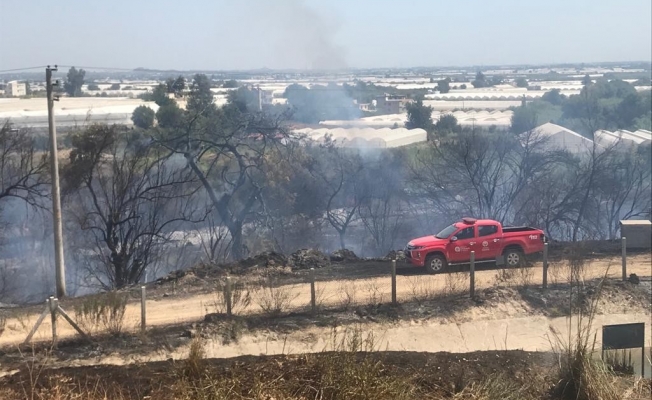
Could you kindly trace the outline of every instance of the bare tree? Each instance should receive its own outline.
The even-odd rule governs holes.
[[[373,240],[377,255],[383,255],[393,248],[396,240],[405,218],[405,211],[403,184],[400,169],[400,162],[391,154],[384,154],[380,160],[376,161],[368,168],[364,177],[366,181],[367,194],[364,198],[358,210],[360,219]],[[382,182],[378,181],[382,176]]]
[[[432,145],[415,156],[411,166],[411,182],[416,192],[426,198],[444,215],[457,216],[463,214],[495,219],[505,222],[515,219],[515,203],[526,188],[545,174],[548,169],[549,156],[545,149],[545,139],[533,132],[528,132],[520,137],[504,133],[489,135],[473,132],[460,134],[456,140]]]
[[[157,146],[133,132],[124,131],[115,126],[93,125],[72,138],[73,149],[70,154],[70,164],[63,170],[67,196],[74,196],[78,208],[72,212],[82,230],[87,232],[91,248],[88,255],[92,262],[88,271],[91,278],[106,289],[117,288],[140,281],[146,269],[154,264],[159,251],[171,241],[171,235],[175,228],[189,222],[195,222],[203,218],[194,211],[194,206],[188,199],[198,188],[191,179],[192,174],[182,161],[173,159],[168,151]]]
[[[309,170],[312,175],[324,185],[325,197],[325,218],[338,234],[341,249],[346,249],[346,237],[347,231],[351,225],[357,218],[359,208],[368,194],[366,190],[364,177],[365,165],[362,158],[357,150],[337,147],[330,142],[323,146],[313,146],[314,162]]]
[[[45,191],[49,182],[47,152],[38,152],[35,145],[35,139],[27,129],[14,129],[7,121],[0,129],[0,208],[3,201],[12,198],[17,198],[33,206],[43,207],[41,201],[43,197],[47,195]]]
[[[610,239],[616,238],[620,220],[649,215],[651,206],[651,181],[652,169],[650,163],[650,147],[646,146],[637,148],[623,146],[610,153],[605,161],[605,167],[601,172],[596,181],[596,199],[599,217],[602,221],[606,216],[606,236]]]

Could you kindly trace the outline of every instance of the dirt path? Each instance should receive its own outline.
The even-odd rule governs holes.
[[[361,338],[373,337],[373,347],[367,350],[467,353],[466,352],[500,350],[551,351],[554,344],[559,344],[552,332],[552,328],[558,333],[560,338],[568,338],[569,322],[568,318],[527,317],[523,318],[482,321],[474,321],[458,324],[438,324],[431,321],[421,324],[406,322],[393,325],[370,324],[365,326]],[[267,355],[312,353],[333,350],[336,343],[347,337],[353,337],[354,327],[341,327],[335,330],[322,327],[314,327],[284,335],[268,332],[244,335],[237,342],[225,345],[218,339],[207,339],[203,341],[206,358],[227,358],[248,355]],[[105,356],[55,362],[55,366],[120,365],[145,362],[185,359],[188,355],[189,345],[185,345],[170,351],[159,351],[143,355],[135,355],[113,354]],[[641,314],[596,315],[590,337],[604,324],[645,322],[647,331],[651,329],[649,315]],[[576,320],[571,320],[570,328],[571,332],[576,332]],[[597,333],[596,349],[600,348],[601,334]],[[648,348],[652,338],[648,337],[647,342]],[[649,375],[649,365],[646,370]],[[0,376],[4,373],[0,370]]]
[[[169,297],[147,301],[147,326],[158,326],[197,321],[202,319],[206,313],[214,312],[215,295],[209,294],[183,298]],[[390,277],[375,278],[352,280],[336,280],[317,283],[317,290],[324,305],[341,304],[347,297],[355,303],[388,302],[391,294]],[[397,296],[399,302],[412,299],[415,292],[429,291],[434,292],[444,292],[448,290],[468,290],[468,274],[464,273],[435,275],[398,275],[397,280]],[[0,338],[0,346],[17,344],[23,341],[39,315],[34,313],[8,318],[5,332]],[[615,278],[620,277],[620,259],[616,257],[608,259],[592,260],[585,270],[583,279],[601,278],[609,269],[609,276]],[[652,260],[649,254],[632,256],[628,260],[628,273],[634,273],[641,277],[651,277]],[[284,286],[292,300],[292,308],[299,309],[308,305],[310,301],[310,292],[308,284]],[[508,284],[541,284],[542,267],[539,263],[533,267],[518,271]],[[476,272],[476,288],[481,289],[494,286],[498,270],[484,270]],[[126,313],[126,329],[137,329],[140,323],[140,305],[133,303],[128,305]],[[562,264],[552,265],[549,272],[549,284],[566,281],[567,272]],[[35,341],[50,339],[51,326],[47,317],[35,336]],[[76,332],[63,321],[58,326],[58,332],[61,338],[72,337]],[[259,311],[260,294],[254,293],[252,304],[241,313]],[[495,317],[510,316],[509,309]],[[468,315],[465,319],[473,319],[473,315]],[[393,343],[406,343],[404,340]],[[441,338],[450,337],[448,333]],[[448,342],[444,348],[450,348]]]

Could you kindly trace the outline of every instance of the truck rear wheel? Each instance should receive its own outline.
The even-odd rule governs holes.
[[[446,268],[447,264],[445,257],[439,254],[433,254],[427,256],[425,262],[425,266],[428,273],[434,274],[442,272]]]
[[[504,251],[505,266],[512,268],[523,267],[525,259],[523,253],[520,249],[516,248],[509,248]]]

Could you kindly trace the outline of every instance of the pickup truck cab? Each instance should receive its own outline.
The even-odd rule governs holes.
[[[545,240],[544,232],[539,229],[527,227],[503,227],[501,223],[493,220],[466,218],[447,227],[437,234],[414,239],[409,242],[405,251],[407,261],[416,266],[425,267],[431,273],[437,273],[443,271],[449,264],[462,264],[469,263],[471,250],[475,252],[475,261],[480,262],[488,262],[495,261],[498,257],[503,256],[505,264],[510,267],[517,267],[523,265],[525,255],[543,251]]]

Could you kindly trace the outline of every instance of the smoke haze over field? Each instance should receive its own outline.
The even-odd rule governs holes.
[[[7,16],[0,25],[0,69],[19,68],[53,63],[105,67],[176,69],[338,68],[513,64],[650,60],[652,56],[652,3],[648,0],[633,0],[625,2],[580,0],[570,2],[561,0],[529,1],[504,0],[489,2],[477,0],[446,1],[416,0],[408,2],[383,0],[331,1],[306,0],[254,1],[199,0],[188,2],[170,0],[133,2],[125,0],[98,2],[67,0],[55,3],[41,1],[1,0],[0,15]]]

